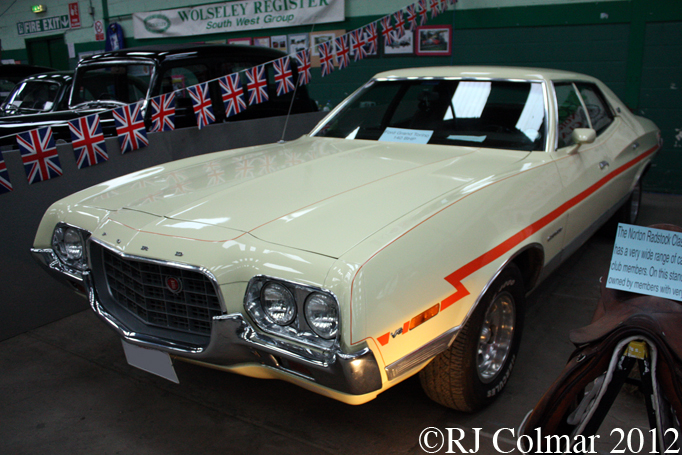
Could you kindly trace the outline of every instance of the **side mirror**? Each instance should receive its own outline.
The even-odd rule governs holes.
[[[574,143],[578,145],[589,144],[594,142],[596,138],[596,131],[591,128],[577,128],[573,130],[571,137]]]

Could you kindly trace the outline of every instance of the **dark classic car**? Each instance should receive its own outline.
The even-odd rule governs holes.
[[[54,69],[46,67],[19,64],[15,65],[0,65],[0,102],[4,101],[4,100],[15,85],[20,81],[28,76],[38,73],[42,73],[50,71],[54,71]]]
[[[41,114],[68,109],[68,100],[74,71],[58,71],[54,72],[39,73],[28,77],[16,84],[0,107],[0,116],[16,116]],[[35,119],[40,120],[41,116]],[[22,119],[21,122],[28,121]]]
[[[148,107],[150,98],[175,91],[175,128],[196,126],[196,120],[187,88],[208,81],[213,110],[217,122],[225,121],[226,117],[217,79],[283,57],[285,53],[264,47],[189,44],[185,45],[163,45],[126,49],[98,54],[82,59],[75,70],[68,106],[65,110],[21,116],[17,115],[0,119],[0,146],[15,146],[15,134],[42,126],[51,126],[55,140],[71,141],[67,121],[99,112],[104,136],[116,136],[115,125],[111,110],[144,99],[145,121],[149,128],[151,111]],[[243,112],[229,117],[229,121],[285,115],[291,110],[292,114],[316,111],[318,106],[309,96],[304,85],[298,88],[292,105],[292,92],[277,97],[273,65],[267,65],[267,74],[269,102],[251,106]],[[292,58],[292,72],[296,78],[297,69]],[[246,86],[246,77],[242,72],[242,85]]]

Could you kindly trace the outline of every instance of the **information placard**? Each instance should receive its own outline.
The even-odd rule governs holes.
[[[606,287],[616,289],[682,301],[682,233],[645,227],[623,224],[619,224],[607,280]]]
[[[433,131],[406,129],[401,128],[387,127],[382,135],[378,140],[380,141],[395,142],[418,144],[427,144],[433,134]]]

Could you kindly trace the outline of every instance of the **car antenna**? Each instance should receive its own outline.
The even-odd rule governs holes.
[[[300,75],[298,65],[297,66],[297,77],[295,85],[287,115],[285,121],[281,138],[278,142],[278,144],[286,143],[285,136],[291,111],[293,107],[296,97],[297,90],[300,84]],[[312,52],[315,47],[309,46],[306,50],[310,49],[310,57],[312,60]],[[312,34],[316,25],[313,22],[311,29],[310,34]]]

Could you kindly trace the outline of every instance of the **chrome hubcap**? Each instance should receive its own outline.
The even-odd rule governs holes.
[[[480,333],[477,352],[477,371],[480,379],[485,383],[492,381],[501,370],[509,354],[514,334],[515,314],[514,298],[507,292],[496,297],[486,312]]]

